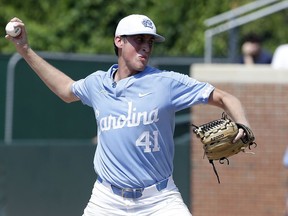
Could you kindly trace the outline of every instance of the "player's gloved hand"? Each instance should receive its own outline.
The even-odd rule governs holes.
[[[228,157],[232,156],[240,152],[244,152],[248,146],[249,150],[251,145],[255,145],[256,146],[254,134],[250,128],[240,123],[236,123],[229,118],[226,113],[223,113],[221,118],[207,123],[199,126],[192,125],[193,131],[201,141],[203,145],[204,153],[210,162],[213,166],[214,171],[217,177],[219,184],[220,182],[219,177],[215,168],[213,161],[218,159],[222,164],[224,159],[229,163]]]

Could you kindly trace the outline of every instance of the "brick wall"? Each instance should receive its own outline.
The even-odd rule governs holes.
[[[191,132],[191,208],[193,216],[206,216],[210,215],[217,216],[229,215],[236,216],[284,216],[285,202],[285,198],[288,186],[287,182],[288,176],[288,170],[284,168],[282,161],[284,152],[288,144],[288,71],[279,71],[273,70],[268,66],[259,66],[249,67],[241,65],[194,65],[191,69],[191,76],[202,81],[207,81],[219,88],[229,92],[238,97],[241,101],[245,108],[247,115],[256,138],[257,148],[251,150],[256,154],[250,154],[240,153],[233,157],[229,158],[230,164],[219,164],[216,160],[215,165],[221,180],[221,184],[218,184],[217,180],[212,168],[207,159],[203,159],[203,152],[202,145]],[[218,108],[201,105],[192,107],[192,122],[197,125],[208,122],[221,116],[222,110]]]

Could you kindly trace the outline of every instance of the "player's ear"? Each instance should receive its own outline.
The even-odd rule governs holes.
[[[122,47],[124,43],[124,37],[118,36],[117,35],[114,39],[114,43],[116,47],[121,48],[122,48]]]

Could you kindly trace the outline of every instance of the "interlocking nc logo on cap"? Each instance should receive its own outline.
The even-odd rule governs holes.
[[[144,27],[147,27],[153,29],[153,24],[151,20],[147,19],[143,19],[142,23]]]

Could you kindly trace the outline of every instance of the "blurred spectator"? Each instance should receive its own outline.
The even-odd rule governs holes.
[[[240,60],[240,63],[245,64],[271,64],[273,55],[267,51],[265,51],[262,47],[262,38],[254,33],[250,33],[243,38],[242,43],[241,52],[242,50],[242,56]]]
[[[278,46],[275,51],[273,57],[271,66],[276,69],[288,69],[288,44],[284,44],[279,46]]]

